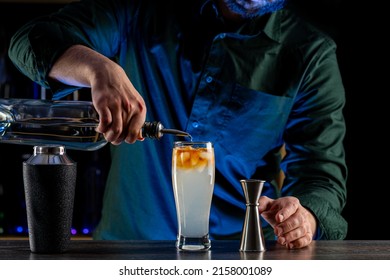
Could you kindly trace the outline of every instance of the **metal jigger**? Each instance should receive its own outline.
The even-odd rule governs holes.
[[[266,250],[265,245],[258,208],[259,204],[259,200],[262,190],[265,181],[253,179],[247,180],[240,180],[240,182],[244,192],[246,203],[246,212],[245,219],[242,231],[241,242],[240,247],[240,251],[249,252],[261,252]]]

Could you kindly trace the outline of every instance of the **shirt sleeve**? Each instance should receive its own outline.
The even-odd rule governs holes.
[[[56,99],[61,97],[76,90],[77,88],[66,85],[53,82],[48,80],[48,74],[52,66],[58,57],[68,48],[73,45],[80,44],[94,49],[110,58],[114,58],[121,43],[121,39],[128,25],[123,22],[127,20],[126,11],[130,8],[124,4],[132,1],[126,1],[86,0],[88,1],[75,2],[65,6],[57,12],[46,16],[35,19],[27,23],[14,34],[10,41],[9,56],[12,61],[19,70],[28,77],[42,86],[52,90]]]
[[[336,47],[333,41],[329,39],[314,51],[312,57],[304,57],[308,62],[287,126],[284,137],[286,145],[286,156],[281,165],[286,177],[282,195],[292,195],[298,198],[303,206],[307,207],[317,218],[319,229],[316,235],[316,239],[345,239],[347,231],[347,223],[341,214],[346,202],[346,186],[347,170],[343,145],[346,127],[343,115],[343,110],[345,103],[345,94],[336,56]]]

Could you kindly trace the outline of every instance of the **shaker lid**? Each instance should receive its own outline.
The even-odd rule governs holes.
[[[65,152],[65,147],[60,145],[56,145],[51,145],[34,146],[34,151],[32,156],[28,160],[24,162],[24,164],[39,165],[51,165],[55,164],[68,165],[72,165],[76,163],[73,160],[69,158]]]
[[[65,154],[65,148],[64,146],[56,145],[46,145],[42,146],[34,146],[34,154],[48,154],[57,155],[61,155]]]

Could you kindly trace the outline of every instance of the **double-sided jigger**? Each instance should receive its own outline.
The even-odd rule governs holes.
[[[266,250],[265,245],[258,208],[259,204],[259,200],[262,190],[265,181],[253,179],[247,180],[240,180],[241,185],[244,192],[246,203],[246,209],[245,220],[243,225],[240,248],[240,251],[247,252],[261,252]]]

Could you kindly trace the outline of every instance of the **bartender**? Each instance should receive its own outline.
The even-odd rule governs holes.
[[[111,144],[111,167],[106,186],[101,220],[94,232],[95,239],[175,239],[177,231],[176,216],[171,179],[171,154],[173,137],[165,137],[159,141],[140,141],[139,132],[145,120],[159,120],[166,126],[182,130],[191,134],[194,141],[207,140],[214,143],[216,164],[216,178],[210,220],[210,234],[213,239],[238,239],[241,233],[245,210],[244,198],[239,180],[252,178],[266,180],[259,208],[263,221],[265,239],[272,239],[289,249],[306,247],[315,239],[344,239],[347,232],[347,223],[341,214],[346,202],[346,181],[347,171],[343,146],[345,124],[342,112],[345,102],[345,94],[337,62],[336,45],[332,39],[298,17],[285,0],[214,0],[179,1],[171,0],[81,0],[67,5],[58,12],[29,22],[13,36],[9,50],[10,57],[20,71],[39,84],[52,91],[57,100],[82,87],[90,88],[92,101],[100,116],[99,130]]]

